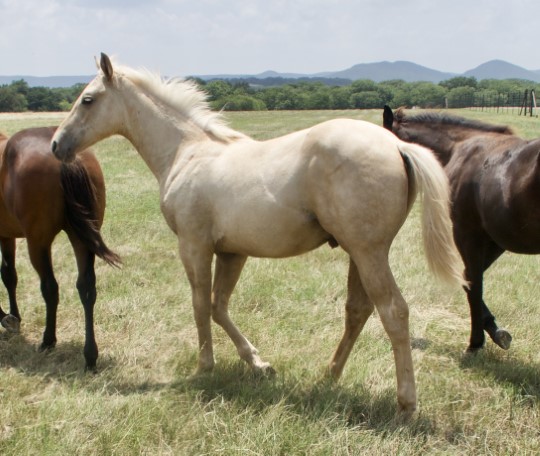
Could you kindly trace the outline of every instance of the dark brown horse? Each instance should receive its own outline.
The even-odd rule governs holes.
[[[457,117],[431,113],[407,115],[400,109],[394,113],[386,105],[383,117],[384,126],[405,141],[421,144],[433,150],[444,167],[451,185],[452,197],[452,217],[454,225],[454,239],[465,263],[465,276],[470,284],[470,289],[466,290],[471,314],[471,335],[468,351],[476,351],[484,346],[484,329],[498,346],[509,349],[512,337],[506,330],[498,328],[494,317],[483,300],[483,273],[505,251],[524,254],[540,254],[540,139],[528,141],[514,135],[508,127],[492,125]]]
[[[86,337],[84,351],[87,369],[95,370],[98,350],[94,335],[93,310],[96,297],[94,262],[96,255],[112,265],[119,265],[119,257],[106,246],[99,231],[103,220],[105,208],[105,188],[103,175],[95,155],[89,150],[83,151],[73,163],[63,164],[50,153],[50,141],[57,127],[23,129],[9,139],[0,133],[0,249],[2,254],[1,277],[8,293],[10,308],[8,315],[0,307],[0,323],[9,331],[18,333],[21,319],[16,300],[17,275],[15,267],[15,239],[23,237],[27,239],[30,261],[40,277],[42,295],[46,304],[46,325],[40,349],[45,350],[54,347],[56,343],[56,319],[59,296],[51,260],[51,245],[60,230],[65,231],[74,250],[78,269],[77,288],[84,308]]]

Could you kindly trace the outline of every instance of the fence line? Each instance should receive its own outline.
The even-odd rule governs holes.
[[[476,111],[496,112],[538,117],[538,111],[534,89],[521,92],[495,93],[482,93],[458,97],[454,99],[446,101],[446,106],[450,108],[465,108]]]

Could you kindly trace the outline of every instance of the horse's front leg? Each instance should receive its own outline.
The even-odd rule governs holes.
[[[211,301],[211,286],[212,278],[211,269],[213,254],[210,249],[196,246],[180,241],[179,244],[180,256],[186,272],[190,285],[192,293],[192,303],[198,336],[199,356],[197,373],[212,370],[215,363],[213,352],[212,336],[211,329],[211,316],[212,312]]]
[[[228,312],[228,305],[230,297],[239,278],[247,257],[241,255],[229,254],[218,254],[217,257],[212,295],[212,316],[215,322],[219,324],[226,332],[236,346],[239,356],[250,366],[256,371],[272,374],[275,372],[268,362],[263,362],[259,356],[258,351],[241,332],[236,326],[231,319]]]
[[[21,319],[16,298],[16,290],[18,278],[15,266],[15,259],[16,247],[15,238],[0,238],[0,248],[2,255],[2,260],[0,268],[0,274],[7,291],[10,305],[10,313],[6,314],[0,307],[0,324],[10,332],[17,333],[20,331],[20,323]]]

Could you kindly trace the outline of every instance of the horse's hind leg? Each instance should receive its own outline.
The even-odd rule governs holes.
[[[95,339],[94,324],[94,307],[97,295],[96,288],[96,279],[94,266],[95,262],[95,255],[91,252],[83,244],[74,234],[67,233],[73,248],[77,262],[78,276],[76,284],[80,299],[84,309],[85,323],[85,343],[83,351],[86,363],[86,369],[90,371],[95,371],[98,354],[98,347]]]
[[[228,305],[230,297],[239,278],[246,260],[245,256],[230,254],[217,254],[214,282],[212,292],[212,314],[213,320],[223,328],[236,346],[239,356],[251,366],[255,370],[272,373],[273,371],[269,363],[262,361],[258,354],[257,350],[246,338],[235,325],[230,318],[228,311]]]
[[[473,353],[477,351],[483,347],[485,341],[484,330],[488,333],[494,342],[500,347],[504,349],[509,349],[512,339],[511,334],[506,330],[498,327],[495,321],[495,317],[490,311],[483,299],[483,274],[491,265],[505,251],[490,241],[484,242],[471,240],[470,242],[462,246],[458,243],[458,247],[463,247],[463,255],[465,266],[465,276],[470,284],[470,288],[466,291],[470,309],[471,321],[471,333],[469,345],[466,351]]]
[[[56,326],[57,310],[59,298],[58,289],[58,284],[54,276],[51,258],[51,245],[52,241],[43,243],[38,243],[28,236],[28,249],[31,262],[33,266],[40,278],[40,282],[41,292],[46,304],[46,325],[40,350],[45,350],[53,348],[56,344]]]
[[[495,316],[490,311],[484,301],[482,295],[483,323],[484,329],[489,335],[493,341],[495,343],[500,347],[506,350],[510,348],[512,337],[510,333],[506,329],[498,327],[495,321]],[[497,245],[492,243],[486,254],[482,272],[484,272],[501,256],[504,251]]]
[[[0,307],[0,324],[10,332],[18,333],[20,329],[20,323],[21,319],[16,298],[16,290],[18,279],[15,264],[15,259],[16,247],[15,238],[0,238],[0,248],[2,255],[2,262],[0,268],[0,274],[7,291],[10,305],[10,313],[6,315]]]
[[[357,339],[367,320],[372,313],[374,306],[367,296],[359,276],[357,268],[352,259],[349,264],[348,283],[348,290],[346,306],[345,329],[343,336],[334,354],[329,367],[330,373],[336,379],[341,376],[344,366]]]
[[[416,393],[410,341],[408,320],[409,312],[408,307],[396,284],[388,263],[388,256],[385,251],[380,250],[376,252],[364,252],[353,256],[359,272],[360,278],[366,293],[370,300],[376,307],[385,330],[390,339],[393,350],[396,368],[397,386],[397,398],[400,411],[408,413],[413,412],[416,407]]]

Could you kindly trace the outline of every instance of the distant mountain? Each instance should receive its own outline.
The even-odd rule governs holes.
[[[470,77],[474,77],[478,80],[487,79],[519,79],[530,80],[536,82],[540,82],[540,70],[532,71],[504,61],[498,60],[492,60],[464,73],[464,76]]]
[[[273,71],[268,71],[255,75],[196,75],[203,80],[224,79],[229,80],[240,79],[245,80],[253,78],[262,79],[274,79],[278,78],[289,79],[303,79],[310,78],[333,79],[337,81],[344,80],[349,80],[368,79],[377,82],[396,79],[401,79],[407,82],[426,81],[437,83],[443,80],[449,79],[458,75],[451,73],[446,73],[424,67],[411,62],[403,61],[392,62],[385,61],[373,63],[358,64],[348,69],[334,72],[323,72],[312,74],[286,73],[280,73]]]
[[[363,79],[373,80],[375,82],[380,82],[388,80],[399,79],[409,82],[424,81],[437,83],[443,80],[449,79],[458,75],[451,73],[446,73],[431,69],[411,62],[403,61],[392,62],[384,61],[383,62],[360,64],[355,65],[348,69],[341,71],[323,74],[327,77],[343,78],[352,80]]]
[[[540,70],[529,70],[501,60],[492,60],[462,74],[442,72],[407,61],[390,62],[386,61],[371,63],[358,64],[344,70],[332,72],[323,72],[312,74],[286,73],[280,73],[273,71],[266,71],[257,75],[236,74],[194,75],[197,77],[207,81],[215,79],[236,80],[242,80],[254,86],[282,85],[297,80],[319,81],[331,85],[342,85],[352,80],[367,79],[377,82],[399,79],[409,82],[424,81],[436,83],[458,76],[474,77],[479,80],[486,79],[524,79],[540,83]],[[94,76],[55,76],[45,77],[23,76],[0,76],[0,85],[9,84],[13,81],[23,79],[32,87],[39,86],[52,87],[70,87],[78,83],[88,83]]]
[[[242,79],[246,80],[254,78],[261,79],[274,79],[281,78],[286,80],[293,79],[319,78],[332,79],[336,81],[366,79],[378,82],[399,79],[409,82],[426,81],[436,83],[459,76],[474,77],[479,80],[486,79],[521,79],[540,82],[540,70],[528,70],[501,60],[492,60],[462,74],[443,72],[425,67],[408,61],[402,61],[390,62],[386,61],[362,64],[358,64],[344,70],[332,72],[323,72],[312,74],[282,73],[271,71],[249,76],[231,75],[197,76],[204,80],[221,79]]]

